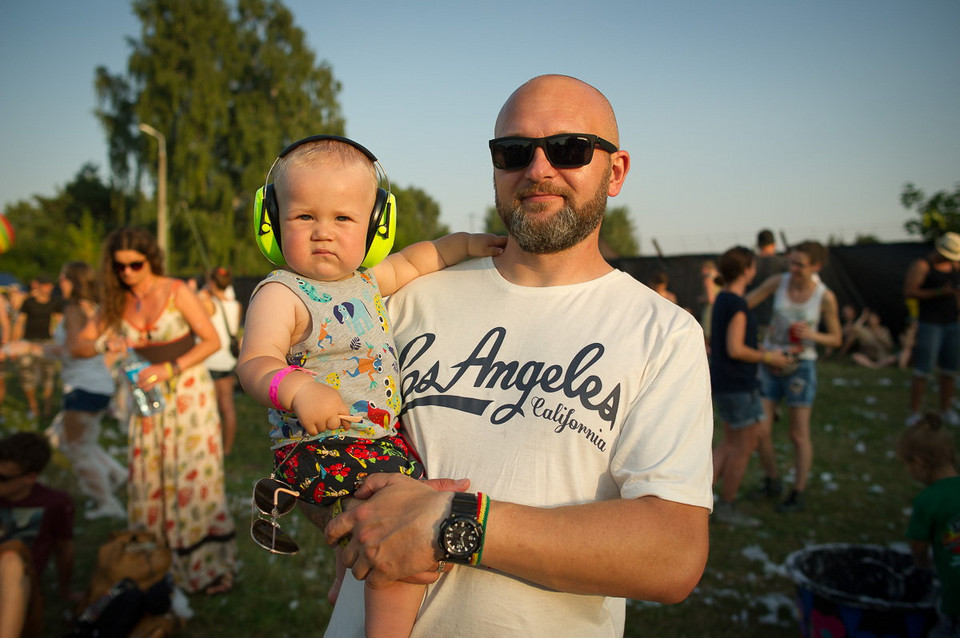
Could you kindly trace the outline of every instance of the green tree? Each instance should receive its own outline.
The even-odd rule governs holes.
[[[415,187],[404,188],[392,187],[391,192],[395,195],[397,206],[397,234],[393,249],[395,251],[415,242],[423,240],[434,239],[450,232],[448,227],[440,222],[440,207],[425,191]]]
[[[78,260],[97,266],[102,239],[112,225],[112,202],[119,201],[122,208],[133,208],[134,202],[120,194],[112,187],[102,182],[94,165],[86,164],[78,172],[74,178],[52,197],[35,195],[31,201],[22,200],[6,206],[4,212],[15,230],[16,241],[10,252],[0,257],[0,270],[8,271],[25,281],[40,273],[55,275],[65,261]]]
[[[927,240],[932,240],[947,232],[960,232],[960,181],[955,186],[953,192],[942,190],[935,193],[929,197],[912,183],[907,183],[901,192],[900,201],[904,207],[915,212],[919,218],[908,220],[903,227],[911,234],[919,235]]]
[[[169,241],[172,272],[196,270],[200,254],[208,253],[212,262],[229,264],[239,273],[261,273],[266,267],[250,237],[252,200],[274,157],[285,144],[313,133],[342,134],[344,125],[337,99],[340,87],[327,63],[317,63],[290,11],[279,0],[237,0],[235,5],[224,0],[134,0],[133,9],[141,24],[140,38],[129,42],[132,48],[125,74],[111,74],[104,66],[96,69],[97,113],[108,137],[114,183],[132,191],[138,188],[143,172],[157,176],[156,141],[138,133],[138,123],[146,123],[165,135],[168,164]],[[155,208],[122,215],[121,222],[148,225],[155,217]],[[204,237],[206,247],[198,245],[197,235]]]
[[[486,210],[484,221],[484,232],[491,233],[497,235],[507,235],[507,230],[495,206],[489,206]]]
[[[607,209],[600,230],[600,235],[603,240],[622,257],[637,256],[639,248],[627,207],[621,206]]]

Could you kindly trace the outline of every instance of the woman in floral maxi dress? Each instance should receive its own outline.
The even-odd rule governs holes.
[[[162,276],[161,253],[151,233],[139,228],[121,228],[111,233],[104,242],[102,273],[105,288],[103,322],[108,331],[123,336],[123,342],[152,364],[140,371],[140,385],[148,390],[157,384],[163,389],[165,404],[161,413],[143,417],[132,407],[129,423],[129,461],[128,516],[130,526],[150,529],[165,538],[173,553],[174,581],[188,592],[219,593],[231,589],[235,558],[235,528],[228,510],[224,482],[220,426],[212,379],[202,362],[218,348],[218,337],[201,303],[182,281]],[[100,350],[112,342],[101,336]]]

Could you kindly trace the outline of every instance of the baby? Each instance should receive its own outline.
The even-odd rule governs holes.
[[[274,271],[254,290],[248,310],[237,372],[244,389],[259,402],[272,408],[269,412],[276,476],[286,482],[268,481],[255,499],[262,513],[273,515],[274,521],[254,521],[253,540],[270,551],[293,553],[297,545],[276,526],[275,517],[293,507],[293,495],[315,507],[307,507],[309,517],[321,525],[369,472],[400,472],[419,478],[424,475],[422,465],[400,431],[399,361],[382,298],[418,277],[473,257],[499,255],[507,239],[491,235],[458,233],[414,244],[384,258],[392,241],[393,196],[378,186],[382,172],[374,156],[357,142],[333,136],[313,136],[285,148],[271,169],[275,182],[263,188],[258,233],[274,235],[281,257],[267,240],[260,247],[276,262],[285,262],[287,268]],[[366,589],[366,635],[409,635],[423,595],[423,586],[399,583],[385,589]]]

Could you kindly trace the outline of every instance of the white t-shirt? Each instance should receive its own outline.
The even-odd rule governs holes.
[[[404,424],[431,477],[470,478],[472,492],[484,492],[493,499],[543,508],[649,495],[706,508],[712,508],[712,407],[703,333],[695,318],[619,270],[587,283],[552,287],[521,287],[502,278],[489,258],[484,257],[418,279],[394,295],[388,302],[400,356]],[[491,570],[459,566],[428,588],[413,636],[622,636],[624,599],[561,593]],[[342,590],[327,636],[362,635],[362,589],[351,582]],[[569,553],[597,541],[591,538],[570,538]]]

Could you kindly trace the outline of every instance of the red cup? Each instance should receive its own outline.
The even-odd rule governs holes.
[[[798,322],[790,323],[789,330],[789,339],[790,343],[795,344],[799,344],[802,340],[799,334],[800,329],[804,322]]]

